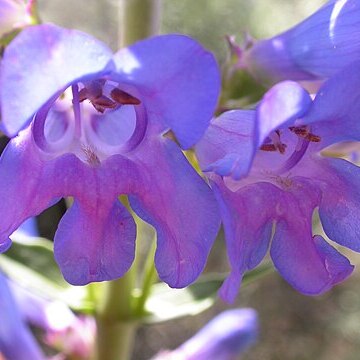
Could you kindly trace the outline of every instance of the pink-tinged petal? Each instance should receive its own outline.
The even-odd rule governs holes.
[[[245,272],[254,268],[259,264],[267,252],[271,238],[272,226],[274,218],[274,209],[276,206],[280,192],[278,188],[268,183],[262,183],[246,186],[234,192],[228,189],[219,178],[212,186],[220,206],[221,213],[225,234],[228,255],[231,267],[231,272],[220,290],[220,296],[226,301],[231,303],[234,302],[240,287],[241,279]]]
[[[30,291],[16,283],[9,280],[9,285],[23,320],[35,326],[47,331],[59,331],[67,328],[76,321],[76,317],[64,302],[56,301],[51,301],[40,296]]]
[[[137,161],[142,164],[142,174],[144,185],[140,195],[130,197],[131,206],[137,214],[147,222],[154,226],[157,232],[157,248],[155,258],[156,267],[161,279],[172,287],[178,288],[186,286],[195,280],[203,270],[208,255],[219,228],[220,222],[216,201],[210,189],[205,182],[195,171],[183,155],[175,143],[165,138],[161,139],[157,137],[148,139],[136,153]]]
[[[360,80],[360,61],[356,61],[341,71],[331,78],[321,87],[316,96],[313,105],[308,113],[304,118],[298,121],[298,125],[310,125],[313,133],[321,137],[320,148],[324,148],[332,144],[343,141],[360,140],[360,123],[358,120],[358,115],[360,111],[360,104],[359,100],[360,94],[359,84]]]
[[[183,148],[189,148],[202,136],[210,121],[214,112],[220,88],[220,77],[218,67],[214,56],[203,48],[200,44],[188,37],[181,35],[162,35],[138,42],[128,48],[120,50],[114,57],[118,74],[118,80],[135,87],[140,93],[141,97],[152,120],[158,121],[166,128],[170,127],[173,131]]]
[[[140,176],[133,163],[119,155],[112,156],[97,166],[91,166],[84,163],[73,154],[64,155],[51,160],[35,146],[30,126],[9,143],[0,160],[0,201],[3,205],[0,209],[0,243],[4,252],[10,244],[9,237],[20,225],[24,220],[39,213],[50,205],[54,199],[73,195],[75,203],[62,220],[55,238],[55,256],[68,280],[74,283],[81,284],[96,280],[107,280],[121,276],[127,269],[132,261],[135,237],[135,225],[127,212],[114,202],[120,194],[132,192],[137,193],[143,187],[138,180]]]
[[[353,267],[347,259],[328,244],[319,236],[313,238],[312,233],[312,214],[314,209],[318,204],[321,196],[319,190],[306,180],[298,178],[299,179],[293,179],[294,185],[292,192],[283,192],[282,198],[280,203],[282,214],[276,224],[276,230],[272,241],[271,250],[271,256],[276,268],[280,273],[292,286],[303,294],[312,295],[318,295],[328,290],[334,285],[346,278],[351,274]]]
[[[264,96],[257,109],[257,119],[256,123],[257,141],[257,146],[261,146],[268,135],[273,131],[280,128],[287,127],[293,124],[295,120],[306,114],[312,103],[311,97],[298,83],[290,81],[284,81],[272,87]]]
[[[30,359],[37,360],[45,360],[45,357],[30,330],[24,322],[7,282],[8,280],[0,273],[0,342],[0,356],[3,355],[7,358],[5,359],[14,360]]]
[[[123,276],[130,267],[134,258],[135,250],[136,226],[131,214],[116,200],[112,205],[100,201],[96,204],[82,203],[76,201],[63,217],[55,236],[55,258],[60,267],[65,279],[70,283],[76,285],[84,285],[90,282],[111,280]]]
[[[360,202],[360,185],[358,180],[360,177],[360,168],[345,160],[339,159],[328,158],[318,162],[317,173],[313,175],[316,176],[320,182],[322,192],[322,196],[319,208],[319,213],[323,228],[328,237],[332,240],[355,251],[360,252],[360,210],[359,206]]]
[[[236,110],[226,112],[217,118],[213,119],[205,134],[196,146],[196,153],[203,171],[209,172],[213,172],[221,176],[231,176],[237,180],[246,175],[250,169],[255,150],[254,132],[255,124],[255,111]]]
[[[62,91],[72,82],[80,78],[105,75],[111,67],[112,52],[102,43],[86,34],[76,30],[69,30],[47,24],[30,27],[22,31],[6,49],[2,63],[2,67],[0,83],[3,127],[5,132],[11,137],[28,124],[36,111],[56,94]]]

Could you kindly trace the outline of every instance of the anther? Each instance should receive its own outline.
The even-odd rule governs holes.
[[[299,126],[301,127],[289,127],[289,130],[296,134],[298,136],[307,140],[311,142],[319,142],[321,141],[321,137],[313,134],[309,131],[308,127],[304,126]]]
[[[274,152],[272,151],[277,151],[277,149],[275,145],[273,144],[263,144],[262,146],[261,144],[260,150]]]
[[[113,100],[122,105],[137,105],[141,104],[141,101],[139,99],[124,91],[119,89],[120,88],[115,88],[111,91],[110,95]]]

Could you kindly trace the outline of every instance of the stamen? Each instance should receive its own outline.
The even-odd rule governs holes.
[[[280,154],[284,154],[286,150],[287,145],[281,142],[280,136],[280,132],[279,130],[275,130],[274,132],[269,135],[270,140],[271,138],[272,143],[267,143],[263,144],[260,148],[260,150],[267,151],[271,151],[271,152],[275,151],[279,151]]]
[[[310,142],[307,140],[301,137],[299,137],[297,146],[296,146],[294,151],[291,156],[290,156],[282,167],[275,172],[278,174],[282,174],[289,171],[290,170],[301,160],[305,153],[308,147]]]
[[[98,112],[103,113],[105,112],[105,110],[110,108],[111,109],[115,108],[118,106],[115,102],[103,95],[90,102]]]
[[[263,144],[260,148],[260,150],[274,152],[272,151],[277,151],[277,149],[274,144]]]
[[[81,136],[81,114],[80,107],[79,92],[78,85],[76,84],[72,86],[73,101],[72,99],[74,115],[75,125],[75,136],[78,138],[82,137]]]
[[[311,142],[320,142],[321,140],[321,138],[319,136],[312,134],[307,126],[301,126],[299,127],[289,127],[289,130],[296,134],[296,135],[305,139]]]
[[[122,105],[137,105],[141,104],[141,101],[135,97],[128,93],[118,88],[114,88],[111,92],[110,95],[113,100]]]

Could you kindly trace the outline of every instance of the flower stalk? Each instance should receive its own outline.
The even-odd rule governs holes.
[[[130,359],[132,352],[134,340],[138,324],[136,318],[133,292],[136,282],[137,270],[134,263],[132,268],[121,278],[117,280],[108,282],[104,286],[102,300],[99,305],[97,316],[97,329],[98,333],[96,355],[96,359],[107,360]],[[161,0],[120,0],[119,39],[121,47],[155,34],[159,32],[160,24]],[[146,290],[142,292],[140,307],[142,312],[146,302],[146,298],[150,291],[146,285]],[[145,278],[153,279],[154,265],[147,264],[146,268],[152,269],[149,276],[146,271]],[[153,281],[145,281],[145,285],[151,284]]]
[[[139,40],[159,33],[162,4],[162,0],[119,0],[119,31],[120,47],[126,46]]]

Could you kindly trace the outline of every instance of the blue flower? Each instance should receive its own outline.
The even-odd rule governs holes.
[[[30,330],[27,326],[17,305],[8,284],[8,281],[0,271],[0,315],[1,319],[0,324],[0,358],[3,354],[6,359],[19,360],[26,359],[43,360],[45,357],[32,334]]]
[[[251,73],[258,79],[265,81],[275,82],[283,80],[311,80],[327,78],[333,75],[338,71],[352,62],[360,59],[360,0],[330,0],[314,14],[299,24],[287,31],[270,39],[259,41],[245,53],[242,60],[247,66]]]
[[[252,309],[232,309],[221,313],[204,326],[200,331],[174,351],[161,353],[152,360],[178,359],[185,360],[230,360],[242,353],[249,347],[255,343],[258,336],[258,322],[257,313]]]
[[[304,294],[313,295],[323,293],[350,275],[353,269],[348,260],[319,235],[312,235],[312,220],[314,212],[318,208],[320,220],[326,235],[336,243],[356,251],[360,252],[360,168],[341,158],[327,157],[331,145],[345,141],[360,141],[359,100],[360,63],[356,62],[330,79],[323,85],[313,101],[307,92],[295,82],[287,81],[277,84],[266,93],[256,110],[226,112],[214,120],[196,150],[202,167],[206,170],[221,209],[231,268],[231,273],[221,289],[221,294],[227,301],[233,301],[238,291],[243,273],[257,266],[270,248],[270,254],[276,268],[293,287]]]
[[[189,148],[200,138],[207,127],[216,104],[219,88],[219,72],[213,56],[192,39],[179,35],[165,35],[141,41],[112,55],[107,47],[90,36],[75,30],[67,30],[51,25],[41,25],[25,29],[7,48],[2,63],[0,87],[3,131],[12,136],[23,130],[9,143],[0,160],[0,250],[5,251],[10,245],[9,235],[26,219],[41,212],[60,198],[70,196],[74,198],[74,203],[61,220],[55,238],[55,257],[66,280],[73,284],[81,285],[94,281],[110,280],[122,276],[130,267],[134,259],[136,228],[134,221],[128,210],[118,200],[119,195],[128,194],[131,208],[157,230],[157,248],[155,260],[160,278],[173,287],[183,287],[195,280],[203,268],[220,223],[217,206],[211,190],[186,160],[179,146],[164,135],[171,129],[183,149]]]

